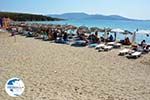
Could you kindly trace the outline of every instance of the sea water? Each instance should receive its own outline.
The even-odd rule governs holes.
[[[93,27],[106,28],[113,28],[111,29],[119,28],[124,30],[128,30],[132,32],[134,32],[137,30],[135,29],[142,30],[150,30],[150,21],[132,21],[116,20],[64,20],[62,21],[52,21],[36,22],[31,22],[34,23],[49,24],[55,24],[68,25],[72,24],[70,25],[81,26]],[[147,43],[150,43],[150,36],[148,36],[144,34],[136,34],[136,42],[138,43],[143,40],[146,40]],[[125,35],[121,34],[117,34],[117,38],[118,40],[123,39],[125,38],[123,37],[127,37]],[[128,35],[127,36],[131,38],[129,39],[132,39],[132,35]],[[101,35],[104,33],[98,33]]]

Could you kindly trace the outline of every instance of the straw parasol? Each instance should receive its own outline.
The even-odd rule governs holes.
[[[78,31],[85,33],[90,33],[90,31],[88,27],[84,26],[80,26],[78,29]]]
[[[114,33],[124,33],[125,31],[121,29],[117,28],[118,29],[112,29],[111,32]]]
[[[139,34],[143,34],[150,35],[150,30],[139,30],[135,33]]]
[[[72,25],[68,25],[66,26],[67,30],[76,30],[77,28],[77,27]]]
[[[136,34],[143,34],[147,36],[149,36],[150,34],[150,30],[139,30],[137,29],[133,34],[133,40],[131,41],[135,42],[136,38]]]
[[[111,32],[112,33],[116,34],[115,35],[115,41],[118,33],[125,35],[132,34],[133,34],[133,33],[127,30],[119,29],[121,28],[115,28],[117,29],[112,29]]]
[[[92,32],[100,31],[103,30],[97,27],[91,27],[90,30]]]

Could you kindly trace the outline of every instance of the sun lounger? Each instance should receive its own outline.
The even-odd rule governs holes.
[[[104,51],[108,51],[112,49],[114,47],[112,46],[105,46],[103,47]]]
[[[137,52],[132,53],[127,56],[127,58],[137,58],[141,56],[142,52],[141,52],[135,51]]]
[[[48,41],[49,39],[47,35],[43,35],[43,41]]]
[[[54,41],[56,42],[54,43],[65,44],[68,42],[63,40],[64,39],[58,39]]]
[[[130,49],[125,49],[127,48],[124,49],[120,51],[119,50],[119,55],[125,55],[129,53]]]
[[[21,35],[26,36],[28,33],[28,31],[23,31],[23,34]]]
[[[0,29],[0,32],[8,32],[6,30],[2,29]]]
[[[112,46],[115,48],[120,48],[122,44],[118,43],[117,43]]]
[[[80,47],[86,46],[86,41],[80,40],[76,41],[71,44],[71,46]]]
[[[95,49],[98,49],[99,53],[101,51],[108,51],[114,48],[112,47],[114,46],[108,46],[104,44],[100,44],[96,46]]]
[[[101,48],[97,50],[99,51],[97,52],[101,52],[105,50]]]
[[[146,48],[148,49],[144,49],[143,52],[145,54],[150,52],[150,48]]]
[[[107,45],[112,46],[117,43],[113,42],[108,42]]]
[[[34,38],[36,39],[43,39],[44,36],[42,35],[38,35],[38,36]]]
[[[114,42],[110,42],[106,44],[109,46],[113,46],[115,48],[120,48],[121,46],[121,44],[119,43]]]
[[[107,45],[104,44],[100,44],[96,46],[95,49],[98,49],[103,48]]]

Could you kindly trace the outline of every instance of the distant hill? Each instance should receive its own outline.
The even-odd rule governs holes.
[[[49,16],[58,18],[67,19],[93,19],[108,20],[134,20],[136,19],[131,19],[116,15],[112,15],[108,16],[96,14],[95,15],[91,15],[84,13],[66,13],[62,14],[50,14],[46,16]]]
[[[16,21],[49,21],[62,20],[58,18],[54,18],[47,16],[33,14],[19,13],[15,13],[5,12],[0,12],[0,18],[7,17],[8,17],[13,20]]]
[[[50,16],[55,17],[55,16],[59,18],[68,19],[83,19],[89,17],[89,15],[84,13],[66,13],[62,14],[58,15],[60,14],[51,14],[47,15]]]

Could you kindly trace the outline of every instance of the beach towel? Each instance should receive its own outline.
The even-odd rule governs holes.
[[[87,47],[91,48],[95,47],[99,44],[96,43],[94,44],[89,44],[89,46]]]

